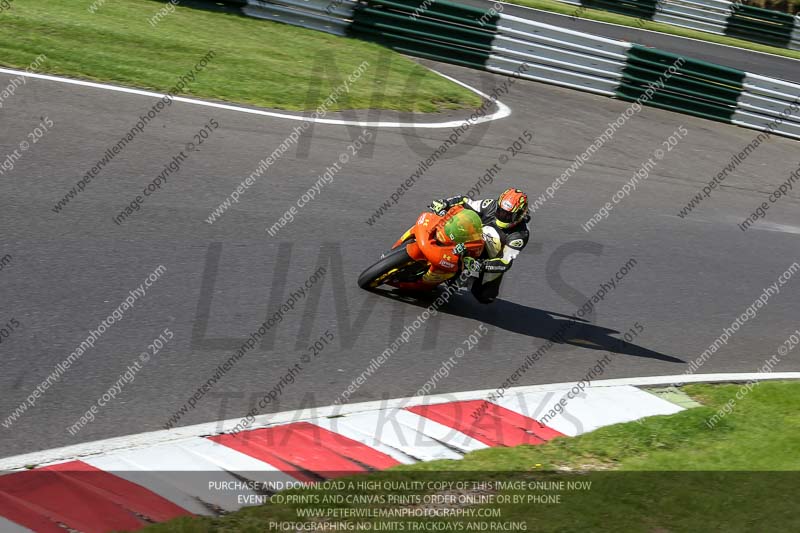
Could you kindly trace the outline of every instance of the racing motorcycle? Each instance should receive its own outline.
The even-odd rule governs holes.
[[[394,244],[391,250],[383,254],[379,261],[366,269],[358,278],[358,283],[361,288],[371,290],[385,284],[402,290],[419,291],[430,291],[442,283],[455,281],[456,275],[461,272],[467,257],[478,259],[484,251],[484,239],[482,221],[476,212],[459,205],[452,208],[443,215],[424,211],[418,218],[415,225],[404,233]]]

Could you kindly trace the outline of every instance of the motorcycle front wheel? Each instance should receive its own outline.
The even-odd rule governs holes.
[[[365,270],[358,278],[358,284],[361,289],[374,289],[381,285],[389,282],[398,278],[404,278],[409,274],[408,270],[413,270],[415,275],[419,272],[424,273],[427,269],[427,265],[422,265],[408,255],[405,246],[401,246],[388,252],[377,262]]]

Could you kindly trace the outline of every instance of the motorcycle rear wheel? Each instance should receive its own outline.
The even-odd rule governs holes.
[[[404,245],[387,253],[377,262],[365,270],[358,278],[358,284],[360,288],[369,290],[374,289],[400,275],[409,267],[414,265],[419,262],[409,256]]]

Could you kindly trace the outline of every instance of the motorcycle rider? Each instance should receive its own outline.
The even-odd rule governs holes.
[[[529,230],[527,224],[530,220],[527,196],[521,189],[508,188],[496,199],[471,200],[465,196],[456,196],[434,201],[429,205],[430,210],[443,217],[448,210],[457,205],[463,205],[477,212],[483,224],[483,232],[486,245],[480,259],[463,257],[463,269],[473,271],[479,278],[473,282],[471,290],[476,299],[481,303],[487,304],[493,302],[498,295],[503,274],[509,270],[514,260],[529,240]]]

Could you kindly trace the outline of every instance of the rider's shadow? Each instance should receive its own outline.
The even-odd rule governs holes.
[[[488,305],[480,304],[468,293],[455,295],[444,305],[438,308],[439,312],[482,322],[510,332],[551,341],[557,344],[567,344],[584,348],[677,363],[686,363],[682,359],[657,352],[612,336],[621,333],[616,330],[591,324],[585,320],[558,313],[530,307],[499,299]],[[413,295],[394,290],[377,289],[373,291],[379,295],[421,307],[428,307],[436,299],[437,293]]]

